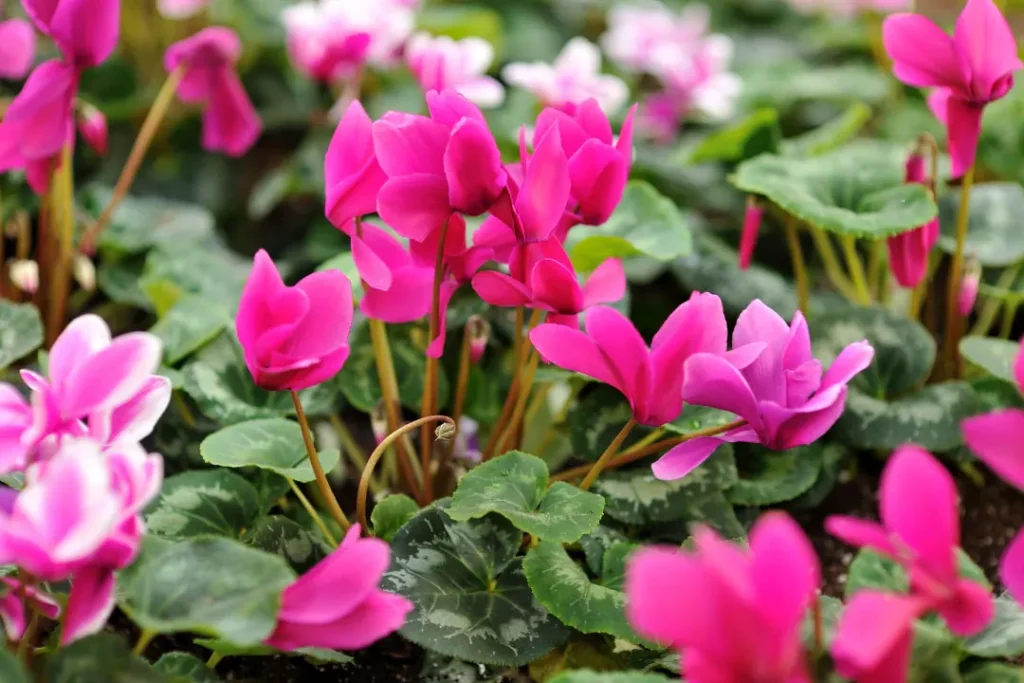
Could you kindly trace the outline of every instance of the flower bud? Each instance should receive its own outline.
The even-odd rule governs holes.
[[[449,441],[456,436],[457,430],[456,425],[446,422],[444,422],[435,429],[435,438],[439,441]]]
[[[969,315],[973,309],[976,301],[979,289],[982,270],[980,265],[977,260],[972,258],[968,263],[962,277],[958,294],[958,308],[960,315],[965,316]]]
[[[91,148],[100,156],[106,155],[108,148],[108,130],[107,121],[103,113],[87,102],[78,101],[77,127],[80,134]]]
[[[750,265],[757,240],[763,217],[764,210],[754,197],[750,196],[747,201],[747,206],[742,229],[739,248],[739,266],[741,270],[746,270]]]
[[[478,363],[482,356],[488,343],[491,330],[490,325],[487,320],[478,315],[473,315],[468,319],[465,329],[465,333],[469,340],[470,357],[473,363]]]
[[[9,275],[10,279],[19,289],[30,294],[34,294],[38,290],[39,284],[39,269],[38,265],[34,260],[26,259],[16,259],[9,262]]]
[[[374,408],[370,415],[371,423],[371,427],[377,444],[379,444],[385,439],[388,434],[388,424],[387,413],[384,400],[381,399]]]
[[[73,273],[75,279],[84,290],[91,292],[95,290],[96,286],[96,270],[93,261],[87,256],[78,252],[74,257],[72,269]]]

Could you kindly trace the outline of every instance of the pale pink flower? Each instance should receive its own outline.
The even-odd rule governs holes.
[[[569,41],[551,65],[545,62],[524,62],[507,64],[502,71],[502,76],[511,85],[525,89],[534,94],[543,106],[549,106],[572,112],[576,106],[589,99],[594,98],[606,113],[613,114],[619,111],[627,102],[629,91],[625,83],[617,77],[601,73],[601,55],[597,46],[581,37],[575,37]]]
[[[0,21],[0,78],[11,79],[22,79],[27,75],[31,68],[35,55],[36,39],[34,30],[30,22],[19,18],[13,18],[6,21]]]
[[[601,46],[609,58],[624,68],[636,72],[653,72],[656,65],[654,57],[664,44],[678,44],[693,45],[702,40],[709,29],[709,14],[707,6],[691,3],[678,12],[655,0],[644,3],[616,4],[609,10],[607,18],[608,31],[599,39]]]
[[[286,7],[282,13],[282,20],[285,27],[288,52],[293,63],[299,71],[312,78],[327,82],[353,76],[367,59],[372,37],[366,27],[353,24],[351,14],[343,9],[349,4],[322,0],[304,2]]]
[[[157,0],[157,6],[158,10],[163,17],[174,20],[181,20],[190,18],[202,12],[210,4],[210,0]]]
[[[501,105],[505,95],[503,86],[495,79],[486,75],[494,60],[494,50],[490,43],[481,38],[471,37],[456,41],[446,36],[433,37],[425,33],[418,33],[409,40],[405,50],[405,60],[424,92],[453,89],[480,107],[493,108]]]

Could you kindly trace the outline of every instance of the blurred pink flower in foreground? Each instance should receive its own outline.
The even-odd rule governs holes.
[[[811,354],[811,342],[806,320],[798,310],[790,326],[774,311],[757,299],[739,315],[732,337],[732,351],[727,354],[708,352],[695,354],[686,361],[682,400],[689,404],[716,408],[736,414],[748,423],[720,435],[692,439],[676,446],[654,463],[652,467],[655,477],[668,480],[682,478],[703,462],[722,444],[733,442],[758,443],[775,450],[784,450],[812,443],[823,436],[840,417],[845,406],[848,382],[871,364],[874,350],[866,341],[849,344],[823,374],[822,364]]]
[[[617,77],[601,73],[601,54],[597,46],[581,37],[574,37],[568,42],[552,64],[540,61],[511,63],[502,68],[502,76],[509,84],[529,91],[534,94],[543,106],[558,108],[572,113],[576,107],[592,97],[607,114],[616,114],[625,104],[629,95],[629,90],[625,83]]]
[[[221,27],[209,27],[169,47],[164,58],[165,67],[169,74],[182,66],[186,70],[177,90],[177,95],[183,102],[203,104],[202,146],[209,151],[222,152],[231,156],[241,156],[249,150],[261,133],[262,123],[234,69],[241,52],[241,43],[235,31]]]
[[[911,86],[937,88],[929,98],[929,105],[947,128],[953,177],[960,177],[974,164],[983,110],[986,105],[1005,96],[1014,85],[1014,73],[1024,66],[1019,58],[1013,32],[992,0],[968,0],[959,17],[952,37],[927,18],[918,14],[898,14],[888,17],[883,24],[883,44],[894,63],[893,72],[899,80]]]
[[[360,538],[360,525],[353,525],[338,548],[284,590],[276,627],[265,643],[280,650],[289,651],[310,647],[350,650],[361,649],[399,629],[414,605],[404,597],[385,592],[378,587],[390,560],[390,548],[384,541],[372,538]],[[324,600],[325,591],[330,593],[332,599]]]
[[[424,92],[453,89],[480,107],[493,108],[501,105],[505,98],[504,88],[495,78],[485,75],[495,59],[492,45],[482,38],[471,37],[456,41],[446,36],[433,37],[425,33],[418,33],[410,38],[405,49],[405,60]]]
[[[725,541],[709,528],[699,527],[693,535],[697,551],[692,553],[672,548],[645,548],[637,551],[627,563],[625,587],[627,618],[640,635],[668,645],[681,652],[681,673],[690,683],[810,683],[811,679],[801,639],[801,623],[817,595],[821,570],[813,548],[799,526],[783,512],[763,514],[751,531],[749,549]]]
[[[980,288],[982,271],[980,264],[976,259],[972,258],[968,261],[958,288],[957,297],[957,310],[961,316],[968,316],[974,308]]]
[[[291,288],[285,285],[272,260],[263,249],[255,255],[253,267],[242,293],[236,320],[236,332],[243,350],[246,364],[257,386],[272,391],[288,390],[297,391],[314,386],[330,379],[340,371],[349,354],[348,337],[352,320],[353,306],[351,286],[346,276],[337,270],[327,270],[310,274]]]
[[[9,79],[20,79],[25,77],[31,68],[35,55],[36,39],[33,27],[28,21],[18,18],[13,18],[6,21],[0,21],[0,78]]]
[[[200,13],[210,4],[211,0],[157,0],[157,6],[158,10],[163,17],[174,20],[181,20],[190,18]]]
[[[837,671],[842,677],[862,683],[905,683],[908,677],[912,643],[914,622],[927,608],[922,599],[912,595],[888,593],[866,588],[854,594],[841,613],[831,648]]]
[[[100,156],[104,156],[108,148],[108,127],[106,118],[103,113],[90,104],[79,101],[76,122],[79,133],[89,146]]]
[[[746,270],[751,264],[764,214],[764,208],[755,197],[748,197],[739,246],[739,253],[738,262],[741,270]]]
[[[542,359],[561,368],[590,376],[619,390],[629,401],[634,419],[640,424],[657,427],[676,419],[682,410],[681,388],[684,383],[684,367],[686,359],[699,352],[725,353],[727,330],[721,301],[714,294],[694,293],[688,301],[682,304],[669,316],[648,347],[643,338],[629,319],[614,309],[603,306],[592,307],[585,315],[585,332],[558,324],[542,324],[531,331],[530,338]]]
[[[939,219],[937,217],[924,226],[887,238],[890,268],[900,286],[906,288],[916,287],[923,279],[927,273],[929,256],[938,239],[940,232]],[[930,181],[923,156],[920,151],[915,150],[906,161],[905,182],[928,185]]]
[[[601,37],[601,46],[611,59],[624,68],[634,72],[651,72],[655,69],[658,52],[668,45],[677,44],[693,45],[704,39],[709,29],[709,12],[706,6],[698,4],[688,4],[678,12],[659,2],[616,4],[609,10],[607,20],[608,31]]]

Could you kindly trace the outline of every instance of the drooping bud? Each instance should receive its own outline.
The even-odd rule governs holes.
[[[39,286],[39,268],[36,261],[29,259],[16,259],[9,262],[9,266],[8,271],[10,279],[19,289],[30,294],[35,294]]]
[[[980,285],[982,270],[980,265],[976,259],[971,258],[966,265],[959,289],[958,296],[958,310],[961,316],[965,316],[969,315],[973,309],[976,301]]]
[[[916,287],[927,276],[929,256],[938,239],[940,230],[938,217],[922,226],[887,238],[890,270],[900,286],[908,289]],[[936,149],[934,139],[926,134],[920,138],[906,160],[905,167],[905,182],[909,184],[924,184],[934,192],[934,178],[930,177],[926,164],[925,151]]]
[[[435,439],[439,441],[449,441],[457,435],[457,429],[455,425],[447,422],[444,422],[435,429]]]
[[[470,357],[473,363],[478,363],[482,357],[488,343],[491,330],[489,322],[481,316],[477,315],[473,315],[468,319],[465,329],[465,333],[469,340]]]
[[[739,266],[741,270],[746,270],[750,265],[757,240],[763,217],[764,210],[755,197],[749,195],[741,235],[739,249]]]
[[[374,408],[370,415],[372,429],[376,443],[379,444],[385,439],[388,434],[388,422],[386,408],[383,398],[381,399]]]
[[[79,132],[88,145],[100,156],[106,155],[108,148],[108,127],[106,118],[102,112],[92,105],[80,100],[77,109],[76,123]]]
[[[77,253],[74,257],[72,269],[73,273],[75,279],[84,290],[91,292],[95,290],[96,286],[96,270],[93,261],[87,256],[81,253]]]

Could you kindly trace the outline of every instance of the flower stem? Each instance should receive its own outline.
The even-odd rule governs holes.
[[[315,475],[316,481],[332,518],[338,523],[342,530],[346,531],[350,528],[350,524],[340,506],[331,488],[319,459],[306,416],[297,392],[291,391],[291,395],[302,433],[309,460]]]
[[[599,458],[590,469],[578,487],[584,491],[588,490],[618,451],[620,447],[633,429],[637,424],[634,418],[630,418]]]
[[[329,543],[334,547],[338,547],[338,542],[314,507],[295,482],[290,478],[285,477],[287,482],[303,507],[311,517],[313,521]]]
[[[172,102],[178,87],[186,72],[187,66],[181,65],[169,74],[144,121],[109,201],[99,218],[85,233],[81,241],[81,249],[86,252],[91,252],[100,233],[109,222],[114,212],[127,194],[133,182],[145,155],[155,136]]]
[[[447,220],[441,230],[435,264],[428,338],[428,343],[432,343],[439,333],[440,319],[440,292],[444,274],[444,260],[447,232],[451,220]],[[433,474],[432,470],[433,448],[433,441],[430,437],[430,423],[424,423],[421,428],[420,439],[421,471],[424,499],[427,504],[433,500]],[[424,389],[421,401],[421,417],[430,416],[438,410],[438,392],[439,358],[428,357],[426,361]]]
[[[840,239],[841,244],[856,294],[858,303],[865,305],[871,305],[871,294],[867,282],[863,264],[857,249],[855,236],[849,235],[843,235]]]
[[[999,338],[1008,339],[1013,330],[1013,326],[1020,303],[1017,299],[1013,301],[1008,301],[1004,304],[1002,324],[1000,329]]]
[[[54,172],[49,196],[51,204],[51,226],[58,229],[53,230],[57,251],[49,279],[47,333],[50,344],[54,341],[62,329],[67,306],[73,256],[73,241],[75,229],[74,208],[73,165],[72,147],[66,144],[61,151],[61,162]]]
[[[523,416],[533,382],[539,364],[540,356],[535,350],[531,355],[530,360],[520,376],[519,390],[514,408],[502,435],[497,444],[496,453],[501,453],[507,443],[511,446],[515,443],[515,436]]]
[[[499,443],[499,439],[503,438],[518,399],[523,369],[526,359],[526,351],[528,347],[524,340],[523,329],[523,318],[522,309],[517,309],[514,349],[515,365],[512,378],[512,382],[500,415],[494,424],[487,444],[483,452],[482,461],[486,461],[495,455]],[[527,328],[531,330],[542,320],[544,312],[536,308],[532,314]]]
[[[970,199],[975,170],[973,166],[963,176],[959,211],[956,230],[956,244],[950,267],[947,286],[947,302],[945,326],[945,341],[943,354],[946,376],[951,378],[956,375],[957,340],[960,323],[960,317],[957,305],[958,293],[964,269],[964,249],[969,226],[970,210]]]
[[[214,669],[223,659],[224,655],[218,651],[213,651],[205,664],[206,668],[210,669]]]
[[[839,292],[849,300],[856,299],[856,293],[852,284],[844,272],[829,236],[819,228],[809,225],[809,232],[816,250],[824,266],[829,279]]]
[[[366,456],[363,450],[356,441],[351,432],[341,419],[337,415],[333,414],[329,416],[329,420],[337,435],[341,443],[343,450],[348,457],[349,461],[360,471],[365,467],[367,461]],[[370,484],[371,493],[377,494],[380,490],[380,483],[373,479]]]
[[[798,297],[798,308],[806,314],[808,311],[808,300],[809,292],[808,277],[804,257],[797,230],[796,219],[791,215],[787,215],[784,221],[784,229],[789,250],[791,256]]]
[[[142,656],[145,650],[158,633],[146,629],[142,629],[137,640],[132,652],[136,656]]]
[[[391,433],[381,441],[369,457],[367,464],[362,473],[359,483],[357,497],[357,520],[368,534],[370,530],[366,515],[366,507],[369,484],[374,469],[377,463],[392,443],[397,441],[405,434],[418,428],[429,427],[432,422],[444,422],[456,429],[456,423],[452,418],[440,415],[431,415],[422,417],[399,428]]]
[[[460,352],[458,376],[452,416],[457,425],[462,416],[464,408],[468,387],[471,364],[471,340],[468,328],[464,331]]]

